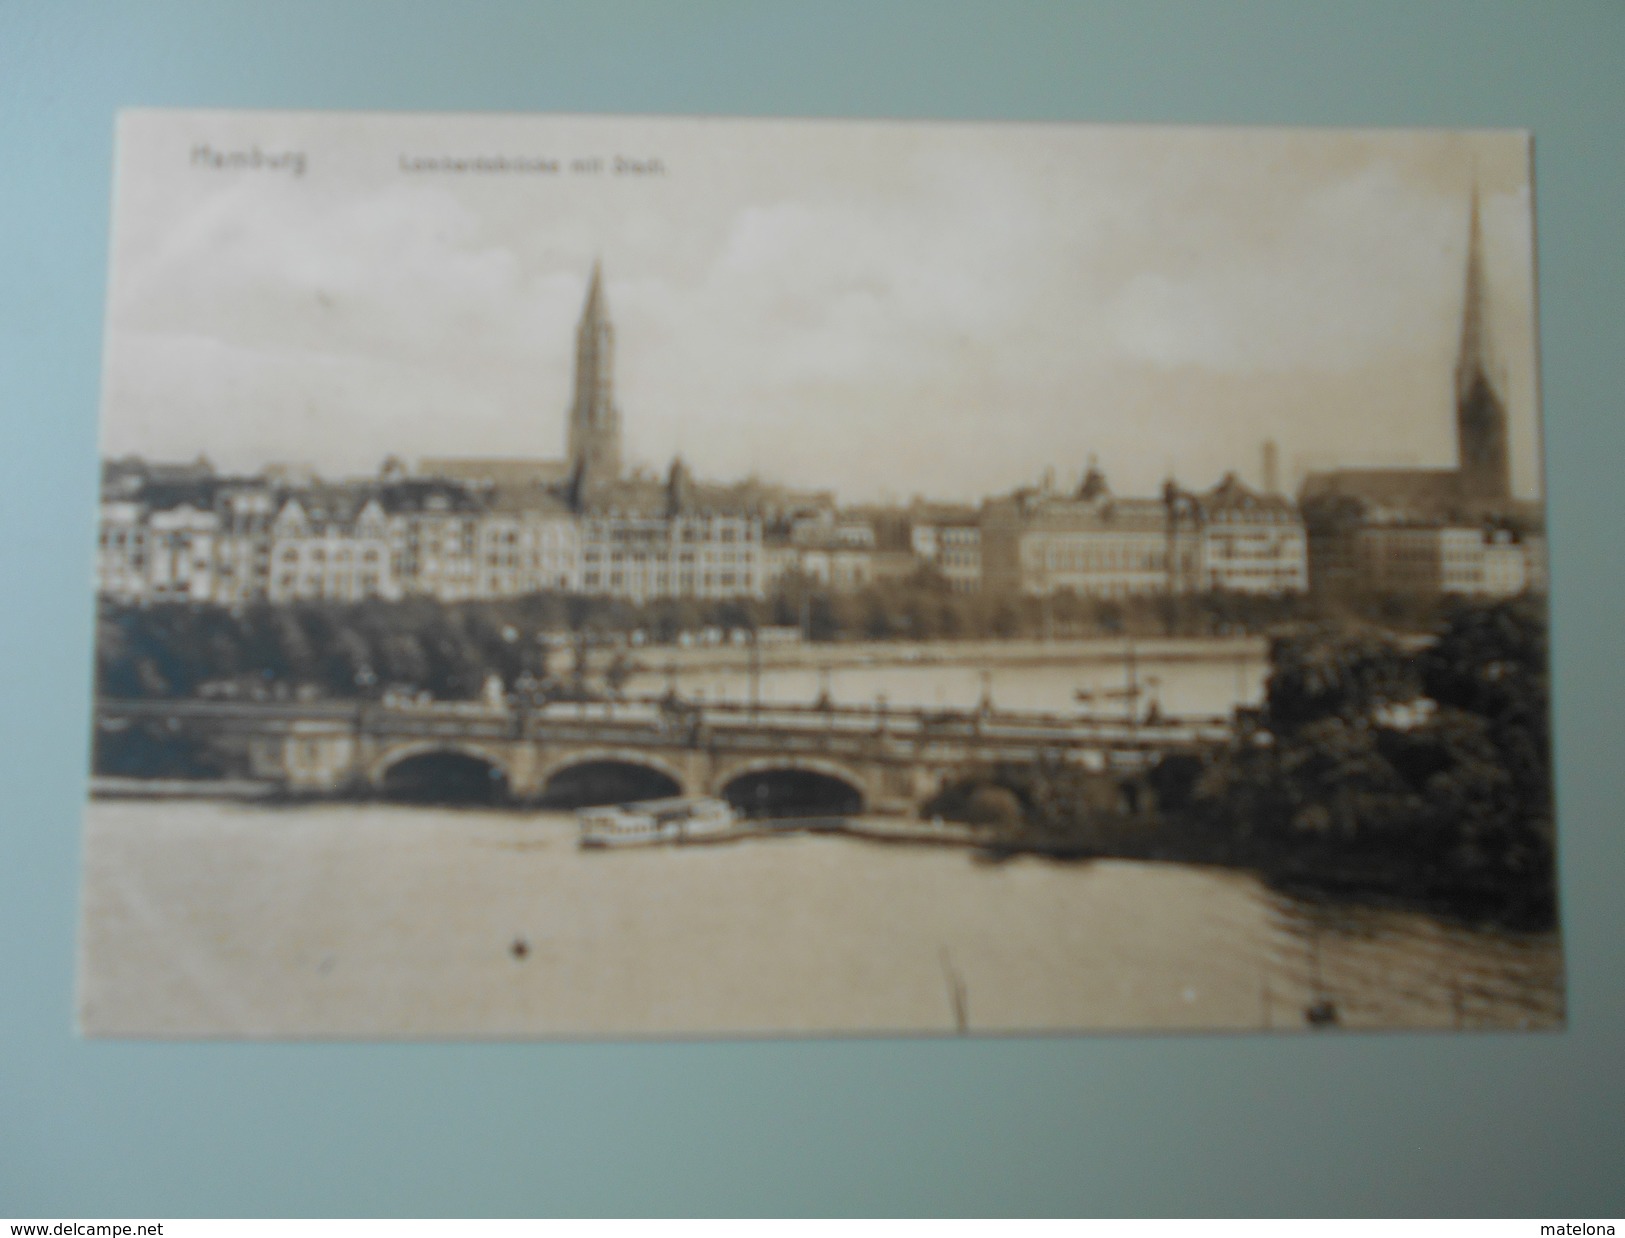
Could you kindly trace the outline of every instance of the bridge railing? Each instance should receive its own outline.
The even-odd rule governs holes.
[[[676,745],[723,741],[733,746],[755,746],[759,743],[799,746],[885,742],[997,750],[1054,747],[1161,748],[1222,740],[1232,734],[1231,720],[1214,716],[1171,716],[1129,720],[1041,712],[936,710],[845,705],[675,701],[670,698],[643,697],[587,702],[551,702],[539,705],[438,702],[421,706],[337,701],[283,702],[229,702],[202,700],[99,700],[96,714],[105,723],[150,719],[207,722],[224,728],[264,732],[322,726],[371,734],[473,739],[606,740]]]

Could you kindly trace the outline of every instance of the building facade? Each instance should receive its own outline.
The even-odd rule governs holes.
[[[1205,589],[1254,594],[1279,595],[1305,592],[1309,578],[1307,530],[1295,506],[1280,497],[1250,490],[1230,473],[1217,486],[1199,497],[1201,536],[1201,581]]]
[[[1169,486],[1162,499],[1115,498],[1098,468],[1091,466],[1075,494],[1059,495],[1043,487],[987,502],[981,514],[981,553],[984,590],[1042,597],[1065,591],[1083,597],[1114,599],[1190,591],[1199,587],[1202,546],[1199,508],[1192,497]]]
[[[1393,524],[1364,526],[1356,534],[1356,553],[1361,578],[1374,592],[1423,597],[1446,595],[1487,598],[1511,597],[1543,585],[1543,542],[1519,538],[1512,530],[1469,526]]]
[[[701,507],[670,511],[627,508],[593,510],[580,517],[580,593],[623,599],[638,604],[659,599],[713,600],[736,597],[759,598],[765,594],[767,579],[760,519],[748,511]]]
[[[970,593],[979,591],[982,585],[982,542],[981,513],[977,508],[957,505],[916,503],[909,510],[910,547],[917,558],[937,569],[946,579],[954,592]]]
[[[322,600],[353,602],[375,597],[394,599],[403,594],[395,563],[393,526],[378,496],[334,488],[310,491],[286,498],[270,523],[268,540],[269,580],[265,596],[271,602]]]

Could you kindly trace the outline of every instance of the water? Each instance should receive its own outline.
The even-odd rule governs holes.
[[[1413,914],[1311,908],[1273,893],[1244,873],[1129,862],[1065,865],[1030,857],[988,866],[962,850],[889,846],[845,838],[800,836],[700,847],[581,853],[571,817],[342,804],[288,808],[202,802],[96,801],[87,810],[81,1016],[88,1031],[125,1035],[552,1036],[869,1031],[928,1032],[1175,1029],[1306,1030],[1305,1009],[1326,999],[1345,1028],[1544,1028],[1562,1025],[1561,951],[1555,937],[1474,932]],[[970,710],[989,692],[998,708],[1122,717],[1130,678],[1168,714],[1219,714],[1260,701],[1267,665],[1256,643],[1192,658],[1167,647],[1137,650],[1133,670],[1091,645],[925,650],[847,646],[795,651],[826,663],[765,667],[756,686],[763,703],[811,702],[824,690],[838,703]],[[627,689],[745,702],[752,684],[745,656],[737,650],[666,669],[656,651]]]
[[[836,705],[870,706],[883,696],[891,708],[976,709],[986,692],[998,709],[1124,718],[1131,684],[1137,686],[1141,714],[1154,699],[1164,713],[1174,715],[1228,715],[1236,706],[1260,703],[1268,666],[1262,642],[1224,642],[1220,651],[1189,657],[1191,642],[1181,642],[1175,655],[1170,646],[1142,645],[1128,662],[1127,646],[1077,642],[1072,644],[1011,646],[1005,656],[989,655],[987,646],[921,646],[914,661],[899,660],[909,652],[883,646],[806,648],[801,655],[827,665],[767,666],[757,676],[758,699],[765,704],[807,704],[826,692]],[[639,655],[650,669],[629,679],[625,690],[632,694],[657,694],[673,686],[684,696],[739,703],[751,700],[752,679],[745,653],[735,650],[724,665],[685,665],[654,650]]]
[[[1562,1022],[1561,953],[1555,937],[1472,932],[1406,913],[1317,911],[1272,894],[1245,874],[1121,861],[1068,866],[1030,857],[990,866],[957,849],[889,846],[847,838],[800,836],[681,848],[580,852],[570,817],[341,804],[286,808],[206,802],[94,801],[87,808],[80,1005],[83,1027],[97,1034],[393,1037],[641,1035],[1174,1029],[1306,1030],[1304,1009],[1321,997],[1334,1002],[1345,1028],[1553,1028]]]

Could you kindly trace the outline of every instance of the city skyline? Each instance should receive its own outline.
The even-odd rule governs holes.
[[[1326,464],[1454,464],[1451,369],[1458,340],[1470,192],[1481,192],[1492,332],[1506,382],[1515,493],[1538,495],[1527,138],[1520,134],[1383,133],[569,119],[358,117],[143,113],[124,118],[104,392],[104,453],[210,459],[227,471],[301,461],[328,475],[371,473],[385,456],[563,456],[577,315],[593,263],[600,259],[618,336],[616,374],[628,465],[658,471],[680,453],[700,477],[763,479],[836,492],[843,500],[974,499],[1030,484],[1052,467],[1064,486],[1095,456],[1121,492],[1150,493],[1168,474],[1202,487],[1233,470],[1256,485],[1263,440],[1279,443],[1285,489]],[[659,150],[661,173],[501,174],[404,172],[408,151]],[[305,168],[224,169],[190,162],[204,136],[219,150],[301,151]]]
[[[1539,502],[1529,141],[1525,134],[647,119],[140,112],[122,118],[108,305],[79,1019],[89,1034],[402,1037],[1561,1027],[1565,1019],[1548,699],[1546,522]]]

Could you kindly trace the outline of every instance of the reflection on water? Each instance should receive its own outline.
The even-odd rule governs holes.
[[[1355,1026],[1433,1026],[1459,1029],[1557,1026],[1563,1019],[1562,958],[1555,934],[1528,935],[1476,930],[1414,913],[1308,904],[1270,893],[1272,973],[1335,1004],[1341,1020]]]
[[[1067,865],[1028,857],[990,865],[959,849],[886,846],[846,838],[798,836],[707,846],[580,852],[570,816],[377,805],[277,808],[240,804],[95,801],[87,809],[81,1010],[86,1030],[105,1033],[390,1036],[658,1034],[716,1032],[1035,1030],[1306,1029],[1305,1010],[1329,1000],[1342,1027],[1553,1027],[1563,1020],[1561,957],[1556,937],[1477,932],[1409,913],[1312,907],[1271,892],[1243,873],[1117,860]]]

